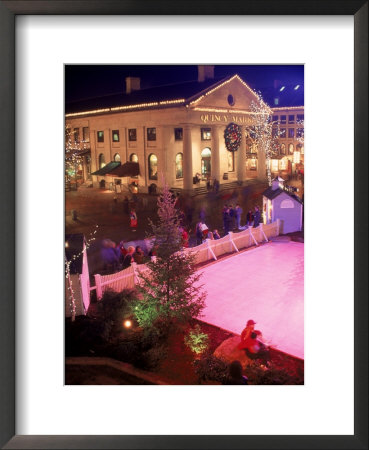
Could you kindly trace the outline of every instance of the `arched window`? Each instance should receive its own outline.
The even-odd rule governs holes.
[[[178,153],[176,156],[175,160],[176,172],[176,179],[184,178],[183,177],[183,155],[182,153]]]
[[[105,158],[103,154],[101,153],[99,156],[99,169],[103,168],[106,164],[105,163]]]
[[[137,154],[133,153],[132,153],[129,158],[130,162],[138,162],[138,158]]]
[[[207,147],[202,150],[201,155],[201,173],[203,177],[207,178],[210,176],[211,172],[211,149]]]
[[[157,161],[157,156],[154,154],[150,154],[148,158],[148,162],[149,178],[151,180],[157,180],[158,178],[157,167],[158,159]]]
[[[117,152],[114,156],[114,161],[116,162],[120,162],[121,160],[121,158],[119,154]]]
[[[290,143],[288,147],[288,152],[291,156],[294,152],[294,147],[292,143]]]
[[[281,155],[285,155],[286,153],[286,146],[283,142],[280,146],[280,153]]]

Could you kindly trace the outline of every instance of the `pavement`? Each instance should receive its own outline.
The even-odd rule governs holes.
[[[138,224],[137,231],[131,231],[129,224],[129,217],[125,210],[123,201],[126,195],[133,205],[132,195],[128,193],[116,193],[107,189],[93,188],[83,185],[75,191],[69,191],[65,193],[65,229],[67,234],[83,233],[88,241],[92,234],[95,239],[88,250],[88,258],[90,273],[96,273],[103,267],[100,258],[101,240],[108,238],[119,244],[121,240],[134,243],[143,240],[150,235],[150,220],[155,222],[157,218],[157,195],[138,194],[135,205],[138,218]],[[262,206],[262,192],[268,187],[262,183],[254,183],[249,186],[244,186],[216,194],[212,192],[187,199],[179,197],[179,206],[186,214],[186,223],[193,230],[190,234],[190,246],[196,245],[194,230],[201,212],[205,217],[205,222],[211,230],[217,228],[221,235],[223,235],[223,228],[221,211],[225,203],[234,205],[238,202],[243,209],[241,224],[244,224],[247,211],[257,205]],[[72,211],[76,211],[77,220],[73,219]]]

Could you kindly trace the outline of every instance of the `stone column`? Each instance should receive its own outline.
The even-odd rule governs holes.
[[[169,187],[173,187],[174,185],[175,170],[174,165],[174,160],[175,156],[173,150],[173,145],[172,138],[174,127],[170,126],[163,126],[162,133],[163,142],[164,162],[164,169],[163,171],[165,180]]]
[[[191,129],[191,125],[185,124],[183,127],[183,186],[184,190],[189,191],[193,189],[193,178],[192,155],[192,144]]]
[[[212,134],[211,161],[211,176],[214,181],[215,177],[220,183],[220,163],[219,140],[219,133],[220,127],[218,126],[212,126]]]
[[[246,135],[245,126],[240,127],[241,131],[241,135],[242,135],[240,146],[238,150],[237,165],[237,176],[238,182],[243,182],[246,178]]]

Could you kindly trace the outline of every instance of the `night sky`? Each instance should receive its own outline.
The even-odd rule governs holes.
[[[65,98],[67,103],[83,99],[125,92],[125,76],[141,77],[141,89],[157,86],[195,80],[197,79],[197,65],[65,65]],[[301,86],[300,91],[303,95],[304,73],[304,65],[215,65],[214,75],[216,79],[223,78],[236,73],[248,83],[251,88],[262,92],[265,99],[273,89],[275,80],[279,80],[279,86],[286,86],[285,95],[297,85]]]

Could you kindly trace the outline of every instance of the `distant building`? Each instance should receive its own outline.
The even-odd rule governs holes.
[[[300,175],[304,173],[303,169],[304,165],[304,106],[294,106],[292,107],[284,107],[272,108],[273,113],[272,118],[273,126],[272,133],[276,140],[276,144],[274,148],[274,155],[271,160],[271,171],[273,176],[281,175],[285,180],[294,175]]]
[[[275,222],[278,218],[281,222],[281,226],[280,233],[284,234],[302,230],[303,220],[303,206],[300,198],[292,194],[284,189],[284,180],[280,177],[276,177],[272,182],[272,186],[263,192],[263,211],[264,223],[268,223]]]
[[[164,178],[171,188],[190,193],[200,186],[212,185],[215,179],[221,183],[248,184],[255,180],[266,181],[266,166],[265,155],[257,149],[248,135],[253,126],[250,103],[258,99],[253,90],[236,74],[221,80],[214,80],[214,66],[199,66],[198,80],[147,89],[140,89],[140,79],[128,77],[126,81],[126,92],[118,95],[113,95],[66,104],[66,127],[82,160],[78,168],[80,182],[90,181],[95,186],[128,188],[133,192],[153,192],[161,188]],[[283,161],[277,164],[272,160],[271,168],[281,170],[288,166],[288,172],[292,173],[297,144],[295,140],[284,140],[280,138],[281,145],[278,155]],[[242,138],[234,152],[227,149],[225,132],[229,140],[236,139],[238,132]],[[278,116],[278,126],[282,128],[284,111],[274,110],[270,113]],[[303,109],[296,109],[296,117]],[[297,123],[289,124],[295,130]],[[287,136],[291,132],[286,125]],[[286,153],[284,161],[282,150]]]

